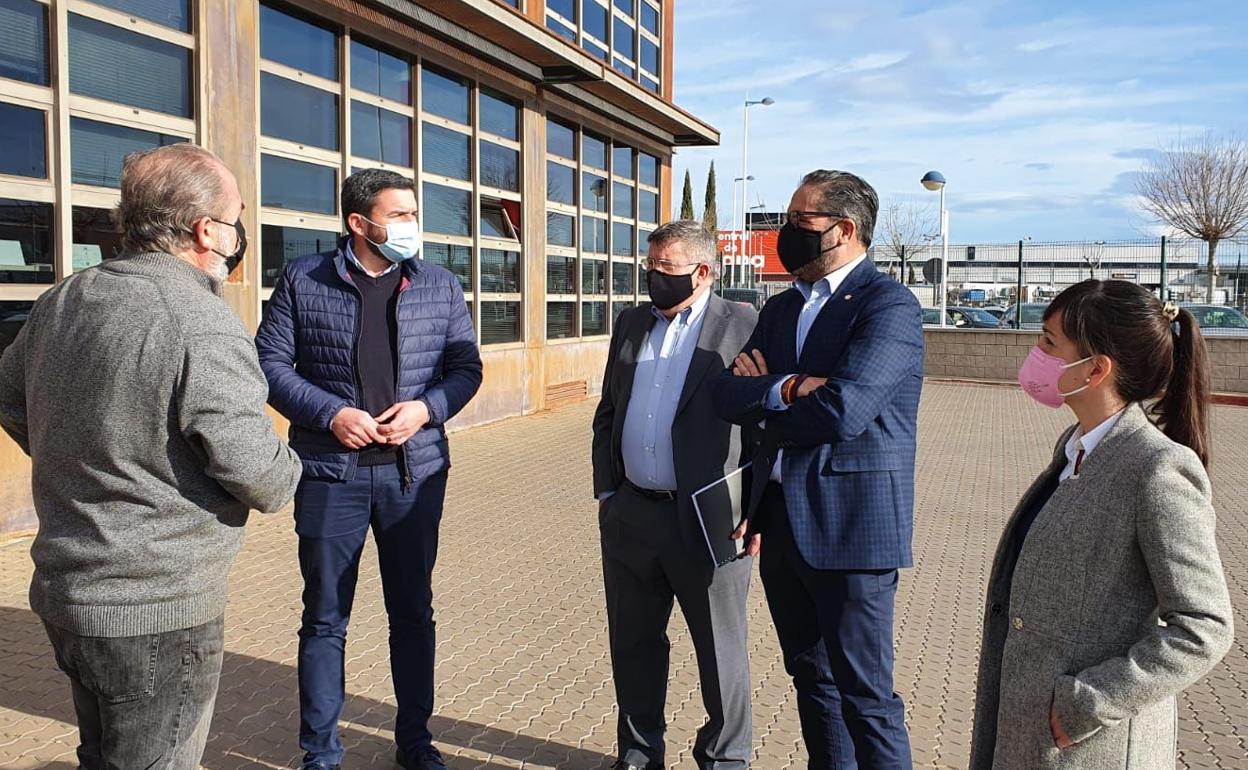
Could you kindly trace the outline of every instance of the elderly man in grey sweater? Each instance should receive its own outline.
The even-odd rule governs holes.
[[[70,680],[80,733],[79,761],[82,768],[196,768],[204,750],[221,668],[227,573],[240,546],[249,508],[272,513],[290,501],[302,472],[299,459],[277,436],[264,408],[267,388],[250,335],[222,299],[222,282],[245,249],[245,233],[239,221],[243,204],[234,178],[214,154],[186,143],[129,155],[123,167],[118,219],[125,254],[64,280],[38,299],[28,321],[0,361],[0,424],[33,459],[32,488],[40,528],[30,552],[36,566],[29,595],[32,609],[43,619],[58,663]]]

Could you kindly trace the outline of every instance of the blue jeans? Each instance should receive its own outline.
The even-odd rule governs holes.
[[[80,736],[77,757],[82,770],[113,770],[156,767],[169,770],[196,770],[206,745],[223,659],[223,617],[199,626],[161,633],[129,637],[87,637],[44,623],[59,667],[69,677]]]
[[[299,560],[304,581],[302,625],[299,632],[298,673],[300,696],[300,744],[306,760],[338,765],[344,752],[337,730],[344,700],[344,663],[346,634],[357,582],[360,557],[370,526],[376,543],[385,605],[388,614],[391,668],[398,708],[395,736],[399,749],[412,756],[433,741],[427,725],[433,710],[435,643],[431,585],[447,478],[445,471],[403,489],[398,465],[359,467],[353,479],[345,482],[303,479],[295,496],[295,519],[299,542]]]

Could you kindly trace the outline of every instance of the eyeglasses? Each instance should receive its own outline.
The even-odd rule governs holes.
[[[648,271],[653,270],[658,270],[665,273],[677,271],[689,267],[697,268],[701,263],[680,264],[667,260],[655,260],[648,258],[643,263],[644,268]]]
[[[789,221],[795,224],[800,224],[821,218],[833,218],[842,219],[846,218],[844,215],[833,212],[819,211],[799,211],[795,210],[788,212],[787,217]]]

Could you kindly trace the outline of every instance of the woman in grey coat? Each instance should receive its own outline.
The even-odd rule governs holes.
[[[1232,609],[1215,539],[1215,516],[1206,468],[1209,456],[1209,372],[1201,334],[1192,315],[1128,282],[1088,280],[1067,289],[1046,310],[1042,337],[1020,371],[1020,385],[1039,402],[1051,407],[1070,406],[1078,421],[1057,443],[1052,461],[1027,492],[1005,527],[989,582],[980,659],[971,762],[972,770],[1016,770],[1125,768],[1135,770],[1175,767],[1178,693],[1207,673],[1223,657],[1233,640]]]

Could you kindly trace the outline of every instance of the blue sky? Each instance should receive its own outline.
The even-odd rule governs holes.
[[[865,177],[885,201],[906,199],[935,204],[936,194],[923,192],[917,180],[933,167],[946,175],[952,242],[1009,242],[1028,236],[1038,240],[1134,238],[1161,231],[1137,209],[1133,178],[1151,153],[1177,138],[1207,131],[1248,133],[1248,3],[1243,0],[1084,0],[857,0],[680,0],[676,1],[675,101],[722,131],[720,147],[679,149],[675,162],[675,203],[686,168],[692,172],[696,208],[700,214],[707,167],[716,161],[720,227],[731,225],[732,180],[741,174],[742,103],[748,88],[751,98],[773,97],[775,105],[750,108],[750,205],[763,201],[769,210],[783,210],[802,173],[817,167],[847,169]]]

